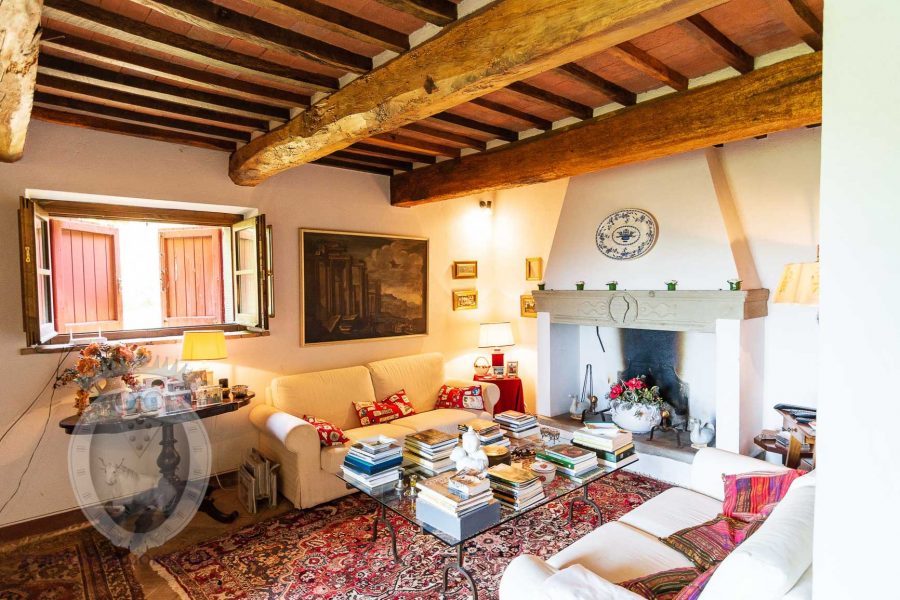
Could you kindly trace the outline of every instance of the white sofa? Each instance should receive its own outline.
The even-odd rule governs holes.
[[[758,471],[782,471],[785,467],[709,447],[698,452],[691,467],[691,489],[671,488],[622,516],[618,521],[606,523],[545,561],[530,555],[522,555],[513,560],[504,572],[499,589],[499,600],[536,600],[577,598],[581,600],[636,600],[642,597],[613,584],[673,568],[694,566],[685,556],[658,540],[682,529],[708,521],[721,512],[724,493],[722,475]],[[815,477],[815,471],[795,480],[787,494],[760,528],[721,563],[700,595],[700,600],[809,600],[812,596],[812,542]]]
[[[321,448],[315,428],[299,417],[307,415],[326,420],[341,428],[351,441],[382,434],[401,440],[407,435],[432,428],[454,434],[460,424],[478,417],[490,418],[500,394],[499,387],[490,383],[444,379],[444,358],[436,352],[379,361],[360,366],[274,378],[267,390],[266,404],[254,407],[248,416],[260,433],[260,451],[281,464],[279,475],[280,492],[299,508],[308,508],[350,493],[344,482],[336,477],[347,451],[347,446]],[[353,401],[379,401],[404,388],[416,414],[387,423],[361,427]],[[460,387],[481,385],[486,411],[434,408],[440,388],[444,384]]]

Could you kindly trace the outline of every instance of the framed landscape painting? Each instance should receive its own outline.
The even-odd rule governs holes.
[[[301,345],[324,344],[423,335],[427,332],[428,239],[422,238],[350,232],[300,229]]]

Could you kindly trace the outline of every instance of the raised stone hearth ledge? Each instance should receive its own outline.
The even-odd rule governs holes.
[[[537,311],[549,313],[551,323],[596,326],[676,331],[715,332],[716,321],[720,319],[743,320],[758,318],[767,316],[768,289],[734,291],[698,290],[673,291],[653,290],[589,290],[579,291],[537,290],[533,292]]]

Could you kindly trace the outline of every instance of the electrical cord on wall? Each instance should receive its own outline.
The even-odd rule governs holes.
[[[70,354],[71,350],[61,357],[56,366],[53,373],[35,397],[34,399],[25,409],[13,422],[5,432],[0,437],[0,445],[7,435],[29,411],[30,411],[40,398],[49,385],[53,382],[58,375],[60,366]]]

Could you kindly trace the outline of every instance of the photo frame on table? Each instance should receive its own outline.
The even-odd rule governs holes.
[[[478,309],[478,293],[477,289],[469,289],[467,290],[454,290],[452,294],[452,299],[453,311]]]
[[[478,265],[477,261],[454,261],[452,268],[452,279],[474,279],[478,277]]]
[[[505,377],[518,377],[518,361],[506,361],[506,366]]]
[[[223,400],[222,389],[219,385],[209,385],[198,388],[194,393],[195,404],[199,408],[216,404],[221,404]]]
[[[543,261],[541,257],[531,257],[525,259],[525,273],[527,281],[543,281]]]
[[[527,294],[520,296],[520,313],[521,317],[530,318],[537,318],[536,304],[533,295]]]
[[[492,367],[492,373],[494,377],[499,378],[503,378],[505,375],[505,369],[503,365],[497,365]]]

